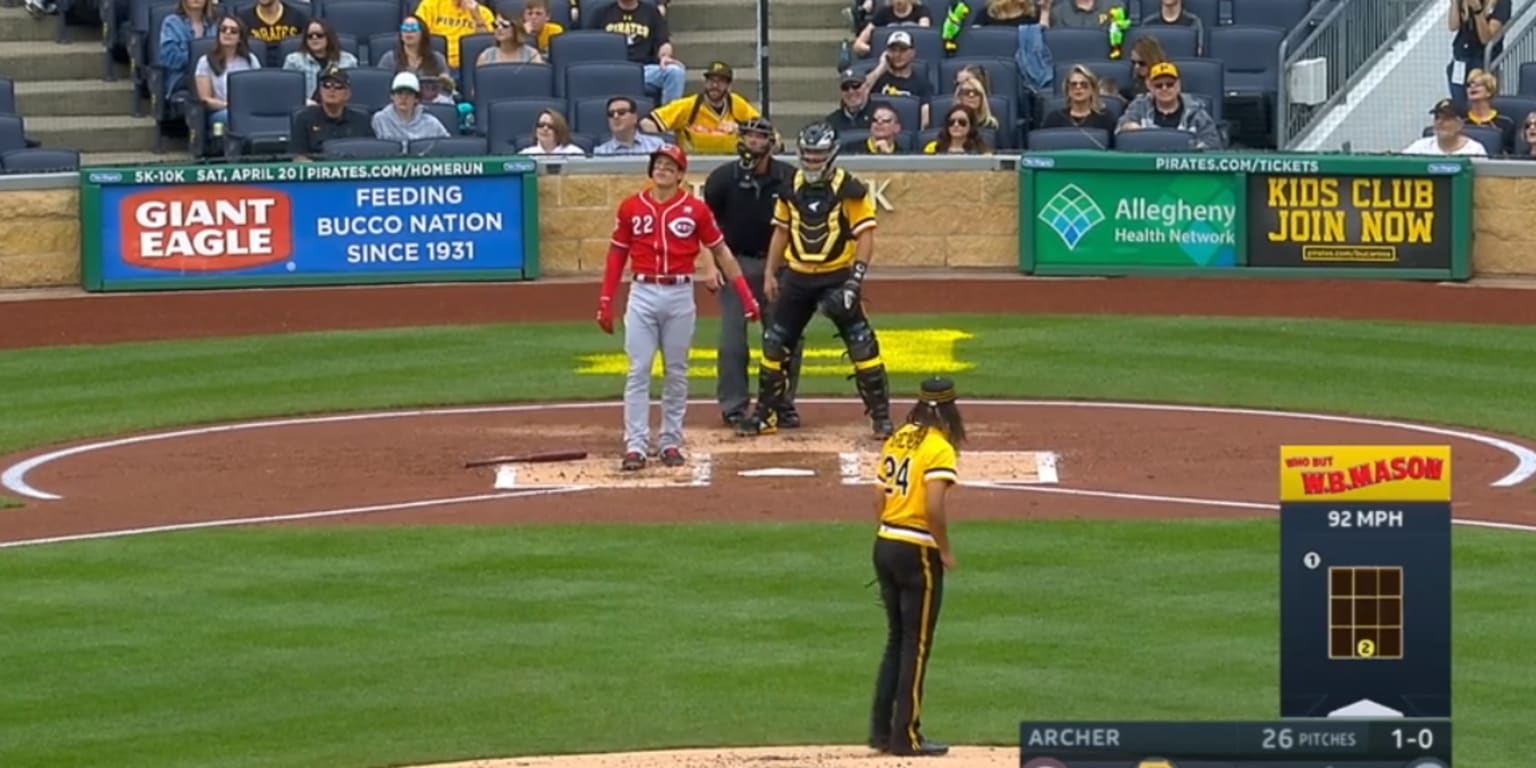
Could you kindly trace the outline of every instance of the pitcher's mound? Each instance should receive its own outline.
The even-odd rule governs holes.
[[[1011,768],[1018,765],[1018,748],[953,746],[947,755],[937,758],[891,757],[860,746],[791,746],[781,747],[730,748],[505,758],[420,766],[416,768],[914,768],[931,765],[935,768]]]

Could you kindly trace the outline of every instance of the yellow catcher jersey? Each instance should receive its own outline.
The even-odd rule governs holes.
[[[934,480],[958,481],[956,450],[940,430],[908,424],[899,429],[884,443],[877,468],[877,479],[885,491],[885,500],[881,515],[880,537],[932,547],[938,546],[929,532],[927,509],[927,481]]]
[[[856,254],[856,235],[876,225],[876,212],[872,194],[867,186],[841,168],[833,168],[830,184],[806,185],[801,171],[796,172],[790,192],[779,199],[775,206],[774,225],[788,230],[788,242],[785,255],[788,268],[798,272],[814,274],[836,271],[850,266]]]

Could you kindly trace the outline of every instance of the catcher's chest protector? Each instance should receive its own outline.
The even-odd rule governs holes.
[[[835,168],[828,184],[808,185],[797,172],[788,201],[793,212],[791,231],[791,246],[789,257],[807,263],[822,263],[836,258],[843,253],[849,242],[849,223],[842,206],[842,200],[862,198],[865,194],[863,185],[840,168]]]

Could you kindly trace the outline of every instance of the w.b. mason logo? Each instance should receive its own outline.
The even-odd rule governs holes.
[[[1092,229],[1106,219],[1102,210],[1090,196],[1075,184],[1068,184],[1047,201],[1037,217],[1057,234],[1069,250],[1073,250]]]

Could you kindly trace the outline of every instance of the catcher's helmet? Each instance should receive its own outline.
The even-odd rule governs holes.
[[[680,173],[686,173],[688,164],[687,155],[681,148],[673,144],[664,144],[650,154],[647,172],[647,176],[652,175],[658,158],[667,157],[677,165]]]
[[[839,148],[837,132],[831,125],[825,122],[817,122],[807,126],[799,133],[797,149],[803,177],[807,183],[814,184],[824,182],[838,153]]]

